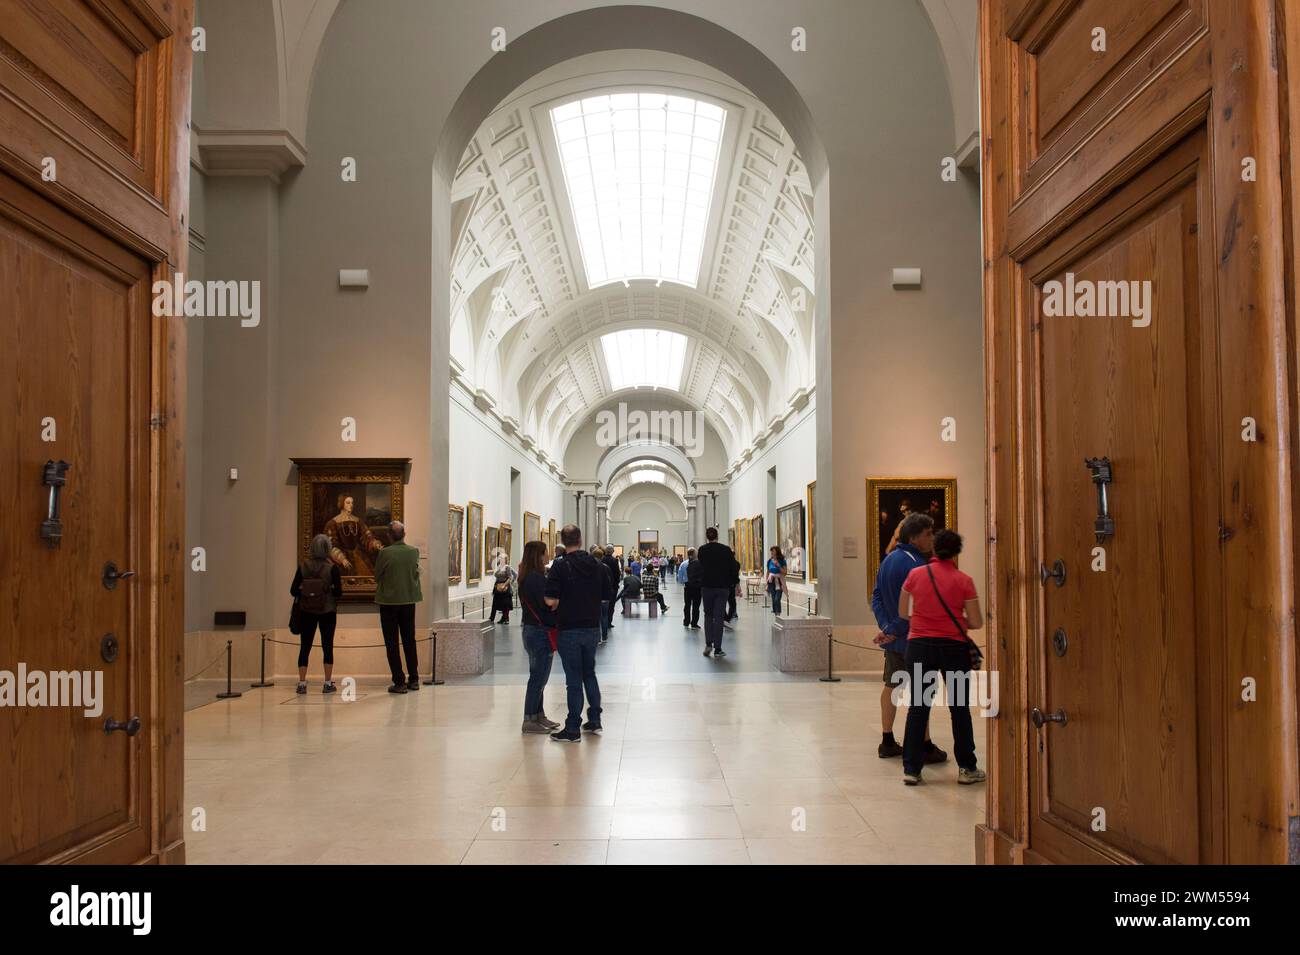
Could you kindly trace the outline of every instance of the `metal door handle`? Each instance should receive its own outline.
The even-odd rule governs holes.
[[[1067,715],[1065,711],[1060,708],[1054,713],[1050,715],[1045,715],[1039,708],[1035,707],[1031,712],[1031,719],[1036,728],[1041,729],[1045,723],[1053,722],[1058,723],[1063,726],[1067,724]]]
[[[134,737],[139,731],[141,727],[141,719],[137,716],[133,716],[124,722],[114,721],[111,716],[105,719],[104,724],[104,730],[105,734],[110,734],[115,731],[124,731],[128,737]]]
[[[123,571],[119,572],[115,563],[110,561],[104,565],[102,573],[101,580],[105,589],[111,590],[115,589],[118,581],[134,577],[136,572],[132,571]]]
[[[50,548],[60,547],[63,529],[63,525],[60,514],[61,510],[61,493],[66,481],[66,473],[70,468],[70,464],[62,460],[57,461],[47,460],[43,467],[43,485],[49,488],[46,519],[42,522],[40,533],[42,539],[46,541]]]
[[[1115,524],[1109,514],[1108,505],[1107,485],[1113,481],[1112,465],[1108,456],[1099,458],[1085,458],[1085,466],[1091,471],[1091,478],[1097,488],[1098,496],[1098,512],[1094,526],[1096,542],[1102,543],[1115,532]]]
[[[1054,579],[1057,587],[1063,587],[1066,581],[1066,567],[1062,560],[1058,559],[1054,561],[1050,572],[1046,564],[1040,563],[1040,580],[1044,587],[1049,579]]]

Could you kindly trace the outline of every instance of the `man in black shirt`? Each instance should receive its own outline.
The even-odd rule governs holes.
[[[700,575],[705,623],[706,646],[703,653],[707,658],[712,654],[720,657],[726,655],[722,648],[723,618],[729,592],[734,592],[733,573],[735,558],[732,549],[718,541],[717,527],[709,527],[706,531],[707,542],[699,549]]]
[[[602,562],[610,574],[616,590],[623,576],[618,559],[614,555],[614,549],[612,545],[605,545]],[[614,627],[613,620],[616,605],[616,601],[609,601],[606,610],[606,618],[602,635],[602,641],[608,641],[608,631]]]
[[[581,742],[581,731],[601,732],[600,688],[595,673],[595,654],[600,635],[603,601],[614,600],[614,586],[605,566],[582,548],[581,531],[576,525],[568,524],[561,529],[560,538],[565,550],[564,557],[553,562],[548,572],[545,599],[546,605],[556,611],[558,653],[565,671],[568,702],[568,715],[563,729],[550,735],[556,742]],[[585,689],[589,719],[584,725],[581,720]]]

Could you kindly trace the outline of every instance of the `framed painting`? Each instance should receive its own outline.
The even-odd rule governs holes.
[[[739,563],[743,573],[750,572],[751,541],[752,527],[749,519],[740,519],[739,523],[738,550],[735,556]]]
[[[956,478],[868,478],[866,484],[867,537],[869,550],[867,565],[868,585],[873,587],[881,561],[896,546],[898,525],[910,513],[918,511],[930,515],[934,521],[936,531],[945,528],[957,529]]]
[[[734,553],[737,545],[735,527],[734,525],[728,528],[728,545]]]
[[[552,550],[559,546],[560,544],[556,526],[556,522],[554,518],[550,519],[548,524],[549,540]]]
[[[541,540],[541,520],[539,515],[534,513],[525,511],[523,515],[523,539],[525,543],[535,540]]]
[[[614,544],[614,556],[620,561],[622,561],[624,557],[624,547],[620,544]]]
[[[686,545],[673,545],[673,556],[679,559],[684,559],[687,554],[687,549]]]
[[[764,527],[764,517],[760,515],[751,519],[751,571],[761,573],[766,561]]]
[[[645,553],[657,554],[659,549],[659,534],[657,530],[638,530],[638,552]]]
[[[503,521],[500,525],[498,538],[500,547],[504,555],[507,562],[512,561],[512,525]]]
[[[466,545],[466,583],[475,583],[481,580],[484,564],[483,543],[484,545],[483,504],[469,500],[467,508]]]
[[[808,483],[807,490],[807,504],[808,540],[806,549],[808,572],[808,580],[813,581],[817,580],[816,559],[816,529],[815,510],[814,506],[816,481]]]
[[[744,545],[743,520],[737,519],[733,521],[732,540],[732,548],[735,558],[740,561],[743,569],[744,561]]]
[[[372,601],[375,591],[374,564],[380,549],[392,542],[390,524],[396,520],[404,520],[403,497],[404,485],[409,475],[410,458],[294,458],[298,482],[297,554],[300,562],[309,556],[311,540],[320,533],[330,538],[330,556],[341,572],[344,602]]]
[[[448,505],[449,561],[449,572],[448,583],[452,584],[460,582],[463,572],[462,560],[463,556],[464,516],[464,508],[454,504]]]
[[[777,529],[776,544],[781,550],[787,561],[786,574],[789,579],[804,580],[806,575],[806,562],[804,512],[804,505],[802,501],[796,501],[777,509]]]
[[[495,524],[485,527],[484,535],[485,574],[494,574],[499,565],[498,543],[499,539],[499,529]]]

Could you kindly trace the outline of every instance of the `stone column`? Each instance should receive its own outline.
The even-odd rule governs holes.
[[[598,494],[596,498],[596,542],[605,545],[609,543],[608,512],[608,504],[609,498],[607,494]]]

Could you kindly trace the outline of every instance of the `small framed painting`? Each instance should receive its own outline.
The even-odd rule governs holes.
[[[454,504],[448,505],[449,561],[449,572],[448,583],[452,584],[460,582],[463,571],[462,565],[464,525],[464,508]]]
[[[541,531],[541,519],[539,515],[534,513],[525,511],[523,515],[523,539],[525,543],[536,540],[542,540]]]
[[[804,505],[802,501],[796,501],[777,509],[777,538],[776,542],[787,562],[786,574],[789,579],[801,580],[805,579],[805,565],[806,555],[804,543]]]
[[[499,556],[498,551],[499,529],[495,524],[485,527],[484,538],[485,571],[488,575],[493,574],[497,568]]]
[[[482,579],[484,534],[483,521],[483,504],[469,500],[467,508],[466,543],[466,583],[476,583]]]
[[[508,523],[502,522],[499,529],[498,541],[501,549],[505,556],[507,562],[512,561],[512,526]]]
[[[907,515],[914,512],[926,513],[933,519],[935,531],[946,528],[957,529],[956,478],[868,478],[867,483],[867,537],[869,549],[867,568],[869,586],[873,587],[880,564],[884,557],[896,547],[898,526]]]

